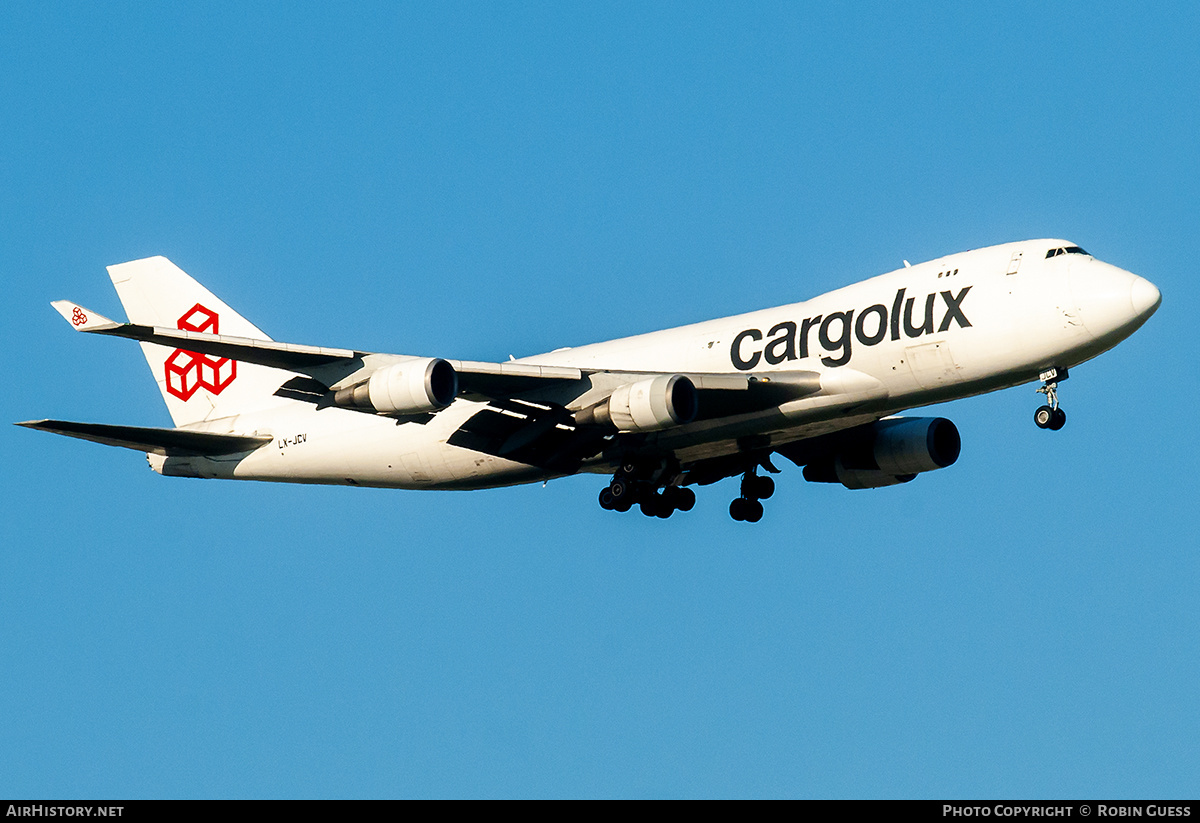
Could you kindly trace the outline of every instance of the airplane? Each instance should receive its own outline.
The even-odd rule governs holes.
[[[138,340],[175,425],[174,429],[35,419],[17,425],[144,452],[152,469],[162,475],[414,489],[481,489],[543,481],[584,472],[612,476],[598,497],[603,509],[666,518],[697,503],[693,487],[740,476],[740,492],[728,509],[735,521],[758,522],[775,488],[776,454],[801,467],[804,479],[862,489],[892,486],[956,463],[962,446],[959,431],[949,419],[897,416],[905,410],[1034,382],[1046,400],[1033,413],[1037,427],[1058,431],[1067,421],[1057,391],[1072,369],[1126,339],[1158,309],[1162,296],[1151,281],[1099,260],[1066,239],[1039,239],[975,249],[903,268],[794,304],[498,363],[277,343],[166,258],[150,257],[107,268],[130,322],[118,323],[67,300],[52,306],[78,331]]]

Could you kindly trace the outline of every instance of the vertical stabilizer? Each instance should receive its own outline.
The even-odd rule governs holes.
[[[286,402],[273,394],[292,374],[280,370],[143,342],[142,349],[175,425],[180,426],[234,415]],[[108,272],[131,323],[266,340],[270,338],[195,280],[164,257],[158,256],[107,267]]]

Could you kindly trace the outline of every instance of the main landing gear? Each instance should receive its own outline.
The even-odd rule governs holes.
[[[761,500],[770,498],[775,490],[775,484],[772,478],[767,476],[758,476],[754,467],[743,475],[741,486],[741,496],[732,501],[729,508],[730,515],[735,521],[758,522],[763,517],[764,509]]]
[[[627,512],[636,504],[646,516],[668,518],[676,511],[689,511],[695,506],[696,494],[690,489],[670,484],[659,490],[656,482],[636,478],[637,466],[623,467],[616,474],[608,486],[600,492],[599,502],[602,509]]]
[[[678,484],[684,475],[677,461],[663,461],[657,464],[648,464],[629,462],[622,465],[599,495],[599,505],[606,510],[625,512],[637,505],[646,516],[668,518],[676,511],[690,511],[696,503],[695,492]],[[745,471],[741,480],[741,495],[730,504],[729,511],[734,520],[754,523],[762,519],[764,511],[761,501],[769,498],[775,493],[775,482],[771,477],[758,475],[757,470],[760,465],[768,472],[779,473],[767,458],[762,458]]]
[[[1044,385],[1036,391],[1047,396],[1048,405],[1042,405],[1035,411],[1034,422],[1039,428],[1057,431],[1065,425],[1066,419],[1065,411],[1060,408],[1057,392],[1058,382],[1067,379],[1068,375],[1067,369],[1051,369],[1038,376]]]

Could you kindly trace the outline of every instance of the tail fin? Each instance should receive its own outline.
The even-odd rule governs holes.
[[[290,374],[271,368],[142,342],[142,349],[176,427],[231,416],[283,402],[274,393]],[[266,340],[270,338],[166,258],[158,256],[107,267],[108,272],[131,323]]]

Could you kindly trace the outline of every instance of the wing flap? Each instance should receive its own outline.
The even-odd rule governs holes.
[[[473,395],[496,399],[539,389],[551,383],[581,380],[584,374],[580,369],[569,367],[541,366],[516,362],[491,363],[487,362],[451,360],[450,363],[458,374],[460,390],[468,396]]]

